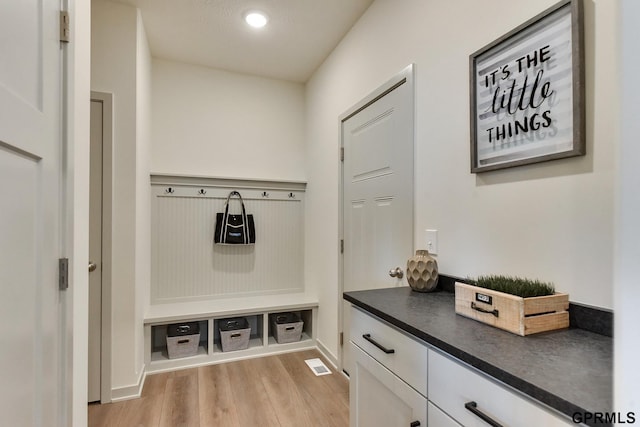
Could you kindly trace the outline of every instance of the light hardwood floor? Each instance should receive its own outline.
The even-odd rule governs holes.
[[[88,406],[89,427],[252,427],[256,426],[273,427],[285,426],[334,427],[347,427],[349,423],[348,380],[332,369],[333,374],[316,377],[305,363],[306,359],[321,357],[319,352],[312,350],[207,366],[147,376],[141,398],[103,405],[93,404]],[[331,368],[324,358],[324,363]]]

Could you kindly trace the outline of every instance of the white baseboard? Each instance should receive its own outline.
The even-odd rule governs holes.
[[[116,388],[113,388],[111,394],[111,402],[115,402],[138,398],[140,397],[144,384],[146,377],[146,367],[144,364],[138,379],[137,384],[135,384],[128,386]]]
[[[326,358],[336,371],[340,371],[338,367],[339,363],[338,362],[338,358],[330,351],[328,349],[319,339],[316,339],[317,348],[324,357]]]

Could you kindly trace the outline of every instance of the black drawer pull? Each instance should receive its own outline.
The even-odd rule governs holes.
[[[473,302],[471,302],[471,308],[475,310],[480,312],[494,315],[495,317],[499,317],[499,311],[496,309],[495,309],[491,311],[484,309],[478,306]]]
[[[238,338],[242,336],[242,334],[240,333],[233,333],[235,334],[231,334],[230,337],[231,338]]]
[[[420,421],[415,421],[411,422],[409,427],[419,427],[421,425]]]
[[[474,401],[470,401],[465,404],[465,408],[474,414],[493,427],[503,427],[503,426],[481,411],[477,407],[477,403]]]
[[[370,334],[363,334],[362,337],[387,354],[391,354],[395,353],[395,349],[388,349],[377,342],[373,339],[372,339]]]
[[[185,340],[181,340],[177,341],[177,344],[182,344],[189,343],[189,339],[183,339]]]

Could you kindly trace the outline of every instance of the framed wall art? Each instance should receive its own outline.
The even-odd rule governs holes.
[[[565,0],[555,5],[474,53],[470,55],[470,113],[471,135],[471,172],[476,173],[585,154],[584,61],[583,21],[582,0]]]

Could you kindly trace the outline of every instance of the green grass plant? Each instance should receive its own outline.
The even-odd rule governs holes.
[[[545,282],[517,277],[498,275],[487,275],[480,276],[475,280],[476,286],[518,296],[525,298],[551,295],[555,293],[555,288],[553,283]]]

